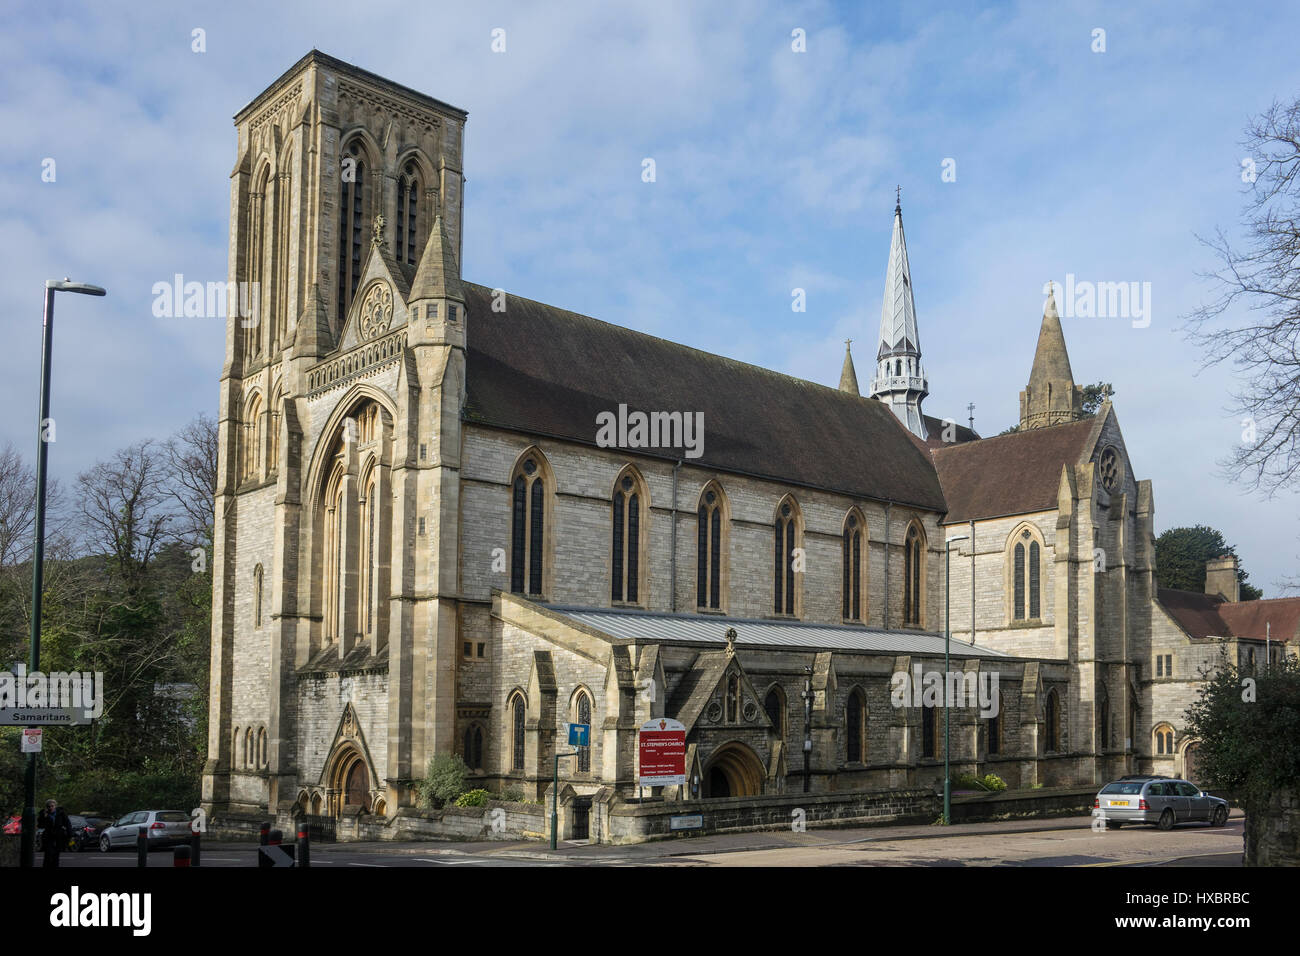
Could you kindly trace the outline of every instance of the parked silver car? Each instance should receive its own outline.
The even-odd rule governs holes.
[[[149,849],[189,842],[191,834],[191,814],[177,810],[151,811],[139,811],[125,815],[112,824],[104,827],[99,837],[99,849],[104,852],[123,847],[135,847],[139,828],[146,827]]]
[[[1126,823],[1154,824],[1162,830],[1170,830],[1177,824],[1188,822],[1205,822],[1214,827],[1224,826],[1228,820],[1229,806],[1226,800],[1209,795],[1190,782],[1176,778],[1149,776],[1131,776],[1109,783],[1102,788],[1094,801],[1093,816],[1102,818],[1112,830]]]

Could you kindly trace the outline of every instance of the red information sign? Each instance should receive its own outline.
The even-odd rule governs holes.
[[[678,721],[667,718],[655,718],[643,724],[640,729],[638,750],[639,782],[641,786],[668,786],[685,784],[686,729],[684,725]]]

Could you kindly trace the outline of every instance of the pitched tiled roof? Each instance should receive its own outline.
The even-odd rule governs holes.
[[[1237,602],[1229,602],[1218,596],[1172,589],[1158,589],[1158,600],[1182,628],[1193,637],[1236,637],[1263,640],[1268,637],[1280,641],[1300,640],[1300,598],[1285,598]]]
[[[1086,453],[1088,438],[1095,425],[1094,418],[1081,421],[1017,432],[965,443],[935,448],[932,453],[949,510],[946,523],[1048,510],[1056,507],[1062,466],[1077,464]]]
[[[1219,613],[1220,606],[1225,603],[1220,596],[1159,587],[1156,598],[1183,630],[1193,637],[1231,637],[1230,629]]]
[[[931,449],[946,447],[950,445],[963,443],[980,439],[979,435],[969,427],[954,423],[952,427],[952,441],[944,441],[944,435],[949,426],[945,420],[928,415],[923,415],[928,437],[926,441],[927,447]]]
[[[688,461],[703,467],[746,474],[861,497],[895,501],[937,511],[946,510],[935,469],[882,403],[698,350],[513,295],[505,298],[506,311],[492,311],[492,289],[464,282],[467,311],[467,384],[465,420],[595,446],[598,413],[617,413],[620,402],[631,411],[702,412],[704,416],[703,456]],[[637,454],[676,460],[682,454],[665,449],[637,449]]]
[[[1263,639],[1269,636],[1273,640],[1293,641],[1300,640],[1300,597],[1266,599],[1222,604],[1219,608],[1219,614],[1231,629],[1233,636]]]

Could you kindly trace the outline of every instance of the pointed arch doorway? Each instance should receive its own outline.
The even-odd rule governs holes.
[[[757,796],[762,794],[765,772],[762,763],[752,749],[741,743],[733,741],[724,745],[714,752],[705,768],[703,776],[703,798]]]
[[[360,750],[351,744],[340,746],[332,762],[332,769],[328,776],[329,810],[331,816],[341,816],[345,807],[359,807],[362,812],[372,812],[371,800],[372,776],[364,756]]]

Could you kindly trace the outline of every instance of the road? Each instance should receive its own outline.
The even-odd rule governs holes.
[[[614,847],[565,842],[553,853],[545,843],[530,842],[314,844],[311,851],[312,866],[327,869],[379,867],[533,866],[579,865],[728,867],[797,866],[1029,866],[1241,866],[1243,818],[1238,810],[1222,830],[1191,824],[1166,833],[1151,827],[1128,827],[1114,831],[1093,831],[1088,817],[968,824],[942,829],[931,826],[887,827],[732,834]],[[250,867],[256,864],[256,848],[253,844],[207,841],[202,852],[203,867]],[[136,854],[124,850],[106,854],[91,852],[63,855],[64,867],[135,867]],[[149,867],[172,867],[172,852],[155,850],[149,857]]]

